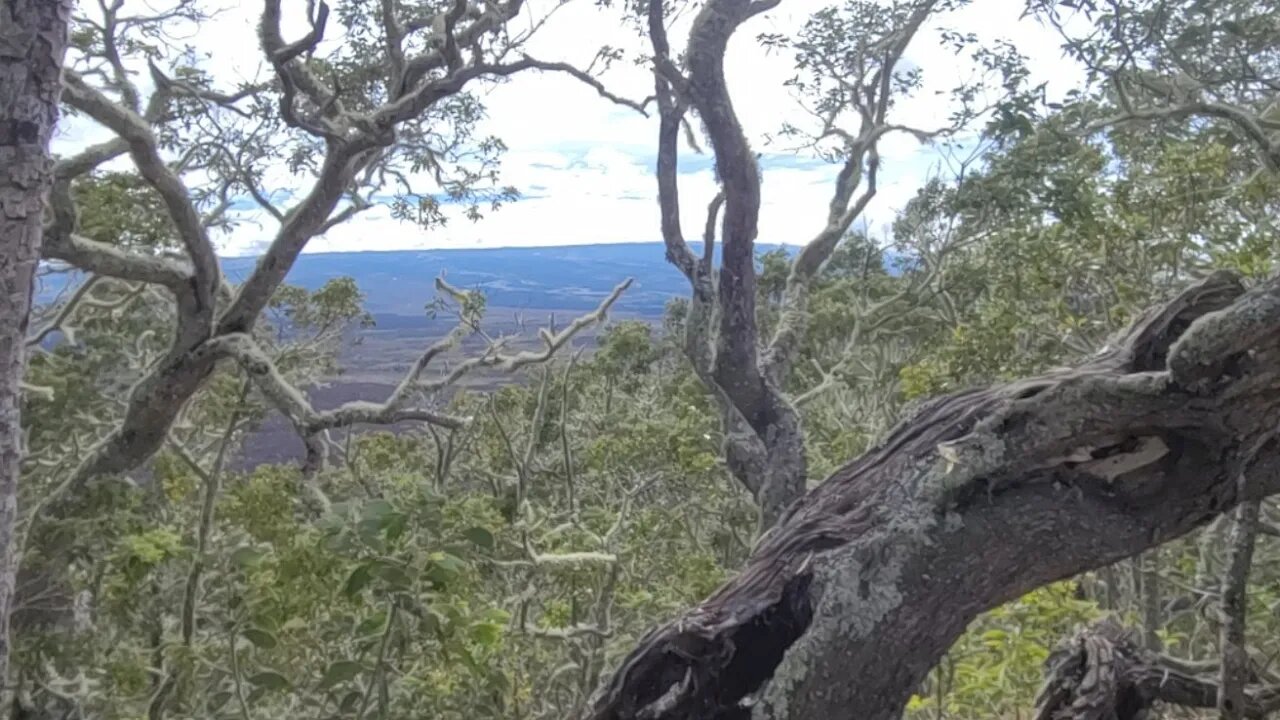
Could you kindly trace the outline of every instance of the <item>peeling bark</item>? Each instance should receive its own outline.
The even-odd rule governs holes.
[[[760,542],[740,574],[682,617],[649,633],[623,662],[588,716],[591,720],[676,719],[886,719],[899,717],[914,689],[975,616],[1045,584],[1099,568],[1184,535],[1244,501],[1280,491],[1280,446],[1267,435],[1280,419],[1280,279],[1246,292],[1234,276],[1219,272],[1142,317],[1127,333],[1086,364],[1013,383],[948,395],[927,403],[866,454],[846,465],[792,506]],[[1255,479],[1244,491],[1235,481],[1243,472]]]
[[[7,686],[10,646],[9,620],[14,598],[18,562],[15,532],[18,515],[18,485],[22,457],[21,388],[35,272],[40,255],[44,203],[51,183],[53,164],[48,148],[58,116],[61,68],[66,48],[71,3],[64,0],[8,0],[0,5],[0,681]]]

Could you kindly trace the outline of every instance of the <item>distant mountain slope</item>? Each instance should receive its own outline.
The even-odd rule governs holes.
[[[303,254],[291,270],[287,282],[314,289],[333,277],[352,276],[367,297],[366,306],[375,316],[394,315],[418,316],[434,295],[434,279],[440,274],[459,287],[483,291],[491,307],[536,310],[588,310],[595,307],[623,278],[634,277],[634,284],[617,306],[619,312],[649,316],[661,314],[669,298],[686,295],[689,287],[683,276],[665,260],[665,248],[657,242],[579,246]],[[256,258],[224,258],[224,272],[237,283],[253,270]],[[762,253],[778,246],[760,246]]]
[[[490,307],[520,310],[584,311],[595,307],[615,285],[630,276],[635,282],[617,306],[618,313],[651,317],[660,315],[669,299],[688,295],[687,280],[665,260],[665,249],[661,243],[632,243],[524,248],[463,249],[303,254],[288,274],[287,282],[314,290],[333,277],[351,276],[367,297],[367,308],[383,324],[418,324],[426,304],[435,296],[433,281],[441,273],[456,286],[484,291]],[[253,271],[257,257],[223,258],[223,271],[237,284]],[[66,287],[66,276],[46,277],[38,293],[39,302],[50,302]],[[777,249],[778,245],[757,245],[759,253]],[[693,251],[702,252],[695,242]]]

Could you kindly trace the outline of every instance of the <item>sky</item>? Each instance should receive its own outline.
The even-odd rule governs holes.
[[[305,252],[530,246],[661,241],[654,175],[656,120],[609,102],[581,82],[559,73],[526,73],[484,91],[487,116],[478,130],[501,138],[509,149],[502,159],[501,183],[517,187],[523,197],[474,222],[457,215],[444,226],[425,229],[392,219],[389,206],[377,206],[310,242]],[[788,55],[763,51],[754,40],[760,32],[783,33],[795,31],[812,12],[830,3],[817,0],[783,0],[778,7],[744,26],[731,43],[726,61],[728,83],[740,118],[756,150],[762,153],[763,190],[759,242],[800,245],[822,228],[837,168],[769,137],[787,123],[804,124],[809,118],[783,82],[793,73]],[[895,119],[921,128],[943,125],[952,104],[945,91],[974,76],[975,66],[938,42],[942,27],[976,33],[983,41],[1010,39],[1027,58],[1034,82],[1047,82],[1050,96],[1078,85],[1082,72],[1062,55],[1057,33],[1031,19],[1020,19],[1024,0],[977,0],[963,9],[934,17],[908,49],[905,60],[922,68],[925,88],[897,108]],[[617,15],[586,0],[572,0],[555,11],[525,49],[540,60],[569,62],[585,68],[602,44],[637,51],[642,40],[618,21]],[[872,233],[882,233],[897,211],[932,173],[948,172],[940,150],[898,133],[881,141],[881,188],[859,223]],[[224,1],[226,10],[200,28],[190,41],[209,55],[214,78],[230,84],[263,73],[259,52],[247,53],[256,24],[257,3]],[[698,156],[682,146],[680,187],[686,236],[698,236],[715,189],[710,156]],[[215,239],[223,256],[257,255],[268,244],[277,226],[259,212],[243,211],[237,228]],[[639,100],[652,92],[652,77],[642,68],[620,62],[602,78],[614,93]],[[61,153],[107,136],[85,118],[65,122],[53,149]],[[305,186],[279,167],[268,173],[281,191]],[[302,0],[284,0],[299,36]],[[543,15],[556,0],[529,0],[530,17]],[[672,42],[678,43],[687,24],[672,28]]]

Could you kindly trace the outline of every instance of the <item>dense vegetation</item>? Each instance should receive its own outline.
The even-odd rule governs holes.
[[[690,265],[693,298],[673,300],[661,325],[609,320],[604,310],[544,335],[545,349],[516,352],[495,341],[469,360],[429,364],[470,337],[484,337],[484,298],[443,284],[424,311],[457,318],[457,330],[427,350],[399,398],[318,414],[296,390],[340,374],[339,349],[369,322],[357,284],[339,277],[317,290],[247,282],[270,297],[238,324],[224,325],[250,295],[202,275],[199,248],[231,195],[252,195],[282,226],[272,253],[360,210],[395,174],[434,163],[444,191],[483,209],[498,142],[469,137],[479,102],[463,91],[401,117],[403,107],[431,94],[387,89],[372,38],[382,23],[364,2],[336,5],[350,44],[327,60],[269,47],[288,101],[330,82],[349,94],[276,111],[266,85],[223,95],[206,73],[137,38],[165,24],[199,21],[196,8],[116,26],[121,3],[104,5],[105,25],[74,19],[68,106],[109,126],[128,141],[58,165],[46,257],[91,271],[90,280],[32,317],[22,399],[24,439],[12,669],[16,717],[573,718],[649,628],[702,601],[738,570],[769,523],[764,498],[732,455],[741,431],[719,367],[706,366],[689,338],[707,332],[706,276]],[[1141,312],[1215,270],[1233,270],[1251,284],[1275,277],[1280,184],[1267,152],[1228,118],[1182,111],[1109,122],[1134,99],[1090,85],[1053,108],[1036,101],[1013,51],[978,55],[1004,83],[997,113],[960,113],[966,139],[962,169],[930,179],[882,237],[845,222],[809,277],[783,252],[754,255],[753,348],[780,336],[793,346],[777,391],[803,427],[802,478],[810,487],[863,452],[928,398],[1079,362],[1099,350]],[[1029,716],[1051,648],[1083,625],[1110,614],[1135,631],[1143,647],[1212,670],[1223,656],[1233,560],[1245,535],[1257,546],[1247,564],[1247,646],[1253,683],[1280,684],[1280,507],[1271,501],[1110,567],[1044,587],[978,618],[912,696],[907,715],[925,719]],[[1206,4],[1239,23],[1240,48],[1262,76],[1221,80],[1274,139],[1277,8],[1223,1]],[[815,18],[798,39],[771,39],[796,51],[802,78],[827,57],[853,56],[849,27],[897,27],[920,10],[909,2],[880,17],[858,2]],[[321,178],[304,204],[327,192],[320,160],[339,155],[353,166],[331,203],[279,211],[261,195],[255,163],[284,162]],[[240,443],[278,411],[307,439],[308,456],[295,463],[232,471]],[[1148,22],[1170,37],[1199,26],[1197,3],[1151,3],[1098,16],[1097,28]],[[121,65],[122,51],[175,64],[152,74],[171,109],[146,108]],[[1131,69],[1096,37],[1071,46],[1101,79]],[[511,372],[511,383],[494,393],[451,391],[452,377],[493,367]],[[664,132],[678,130],[688,90],[658,70]],[[340,113],[367,113],[401,129],[399,151],[363,141],[377,134]],[[430,226],[437,208],[429,195],[402,192],[397,208]],[[190,190],[191,217],[180,213],[169,180],[183,175],[215,179]],[[456,48],[420,49],[446,80],[461,72]],[[861,137],[848,149],[874,188],[875,148]],[[517,43],[481,34],[472,68]],[[424,27],[430,8],[395,4],[406,17],[388,28]],[[279,3],[267,2],[262,43],[279,43]],[[125,173],[98,168],[101,160],[130,151],[138,167]],[[198,325],[186,286],[219,312]],[[1143,71],[1162,72],[1160,48],[1145,49]],[[229,351],[195,370],[200,350],[217,344]],[[449,34],[467,32],[458,13],[440,11]],[[590,347],[573,334],[593,322],[603,327]],[[658,66],[673,63],[650,26]],[[177,164],[148,154],[150,148],[185,154]],[[836,102],[819,79],[797,84]],[[148,414],[167,401],[173,410],[158,426]],[[396,77],[413,75],[400,49]],[[135,133],[143,116],[161,135]],[[104,92],[131,111],[113,115]]]

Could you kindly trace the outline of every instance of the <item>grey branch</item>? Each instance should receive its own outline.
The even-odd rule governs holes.
[[[194,306],[209,322],[212,318],[213,302],[220,283],[220,267],[206,228],[187,188],[160,155],[157,141],[145,119],[127,108],[113,102],[104,94],[87,84],[74,71],[66,70],[64,74],[64,97],[68,104],[83,112],[114,132],[128,143],[134,162],[141,175],[160,195],[185,247],[193,267],[194,293]]]
[[[511,372],[528,365],[544,362],[585,328],[603,321],[608,311],[632,282],[628,279],[616,287],[595,310],[576,319],[557,334],[542,330],[543,350],[506,355],[493,348],[478,356],[459,363],[455,369],[434,381],[422,382],[421,377],[433,360],[454,347],[466,336],[477,329],[478,317],[464,309],[464,317],[448,335],[427,348],[385,402],[351,401],[331,410],[317,411],[302,391],[290,383],[280,372],[266,352],[247,333],[230,333],[211,340],[202,350],[212,356],[234,358],[266,397],[293,425],[307,443],[313,443],[315,436],[327,430],[363,424],[386,425],[409,421],[418,421],[454,430],[464,428],[471,420],[428,408],[407,406],[416,392],[435,392],[454,385],[466,374],[475,368],[488,366]],[[441,279],[436,284],[442,292],[465,301],[467,294],[450,286]]]

